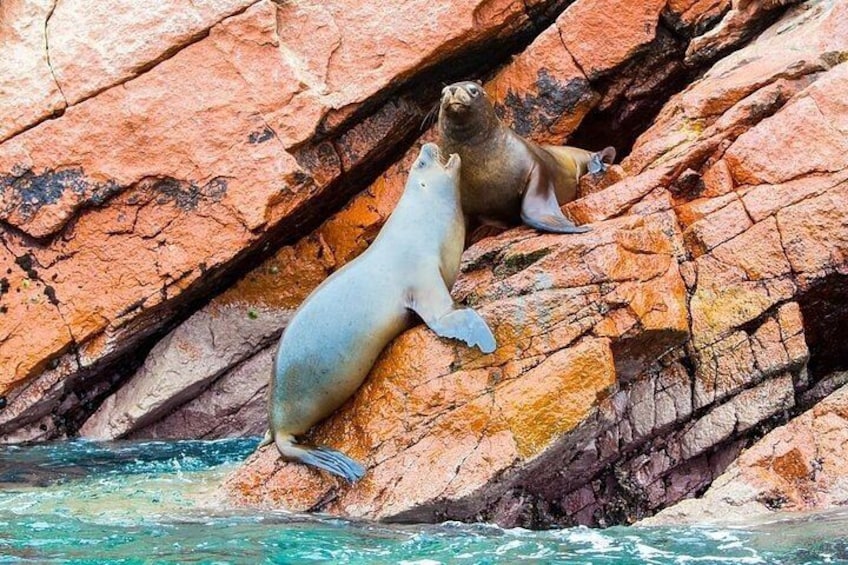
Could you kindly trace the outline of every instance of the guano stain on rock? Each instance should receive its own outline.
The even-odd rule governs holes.
[[[504,120],[507,106],[511,112],[513,118],[512,127],[519,135],[527,136],[541,129],[548,129],[560,120],[563,114],[573,114],[579,105],[591,102],[594,96],[589,81],[584,78],[573,78],[564,83],[560,82],[545,69],[538,69],[535,89],[539,95],[529,94],[522,96],[512,91],[508,92],[503,103],[495,105],[496,114]]]
[[[25,222],[30,220],[45,206],[57,204],[70,192],[79,200],[86,200],[96,205],[104,203],[106,199],[121,188],[117,183],[111,180],[104,182],[93,182],[87,178],[81,166],[58,170],[49,169],[37,174],[30,168],[14,167],[22,173],[0,176],[0,196],[5,196],[8,203],[3,212],[6,217],[16,214]]]
[[[221,200],[227,191],[228,185],[227,180],[221,177],[215,177],[205,184],[201,186],[192,181],[184,181],[171,177],[166,177],[153,182],[151,188],[159,194],[155,202],[160,205],[172,203],[182,210],[187,211],[195,211],[201,201],[206,200],[217,202]]]
[[[248,137],[248,143],[256,145],[272,139],[275,135],[274,131],[269,127],[265,127],[264,129],[256,131],[250,133]]]

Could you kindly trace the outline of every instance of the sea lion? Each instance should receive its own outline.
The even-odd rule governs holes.
[[[364,467],[345,455],[329,448],[296,444],[295,438],[329,415],[345,402],[362,383],[380,353],[389,342],[413,323],[415,313],[439,336],[459,339],[487,353],[495,351],[495,340],[487,324],[474,310],[455,307],[449,292],[458,274],[465,234],[459,191],[460,157],[452,154],[444,166],[436,144],[424,144],[410,172],[402,197],[376,239],[364,253],[328,278],[312,292],[298,309],[281,337],[275,359],[269,399],[270,436],[283,458],[320,468],[354,483],[364,475]]]
[[[507,227],[524,223],[541,231],[561,233],[582,233],[591,229],[584,226],[576,226],[561,213],[560,205],[575,199],[579,177],[588,172],[599,173],[616,158],[613,146],[596,153],[568,146],[539,145],[518,135],[500,121],[488,95],[478,82],[458,82],[444,88],[441,95],[438,124],[440,150],[447,153],[456,153],[462,158],[461,183],[462,208],[465,214],[488,224]]]

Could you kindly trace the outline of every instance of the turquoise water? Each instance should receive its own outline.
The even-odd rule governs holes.
[[[686,527],[585,529],[579,528],[539,532],[474,524],[393,526],[293,514],[222,511],[212,496],[220,479],[253,450],[258,440],[225,440],[212,442],[117,442],[113,443],[63,442],[42,445],[0,447],[0,563],[267,563],[280,564],[321,563],[485,564],[494,563],[624,564],[779,564],[848,563],[848,512],[793,518],[735,528]]]

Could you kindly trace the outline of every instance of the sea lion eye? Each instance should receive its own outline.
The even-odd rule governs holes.
[[[480,90],[477,86],[471,85],[467,87],[467,91],[474,97],[478,96],[480,92]]]

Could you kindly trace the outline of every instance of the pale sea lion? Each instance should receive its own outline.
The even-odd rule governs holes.
[[[488,95],[478,82],[460,82],[445,87],[442,92],[438,122],[440,150],[447,153],[456,153],[462,158],[461,182],[462,208],[466,215],[488,224],[507,227],[524,223],[541,231],[561,233],[579,233],[590,231],[588,227],[575,225],[563,215],[560,206],[576,198],[579,177],[588,172],[599,173],[615,159],[615,150],[610,146],[597,153],[566,146],[539,145],[518,135],[500,121]]]
[[[332,275],[313,291],[296,312],[281,338],[276,355],[269,399],[270,437],[284,458],[322,469],[353,482],[363,477],[364,467],[335,449],[297,444],[295,439],[341,406],[359,387],[385,346],[414,322],[413,311],[439,336],[459,339],[487,353],[495,351],[495,340],[485,321],[474,310],[455,307],[449,292],[458,274],[465,235],[459,192],[460,158],[453,154],[444,166],[437,145],[430,143],[423,146],[409,175],[402,197],[373,244],[360,256]]]

